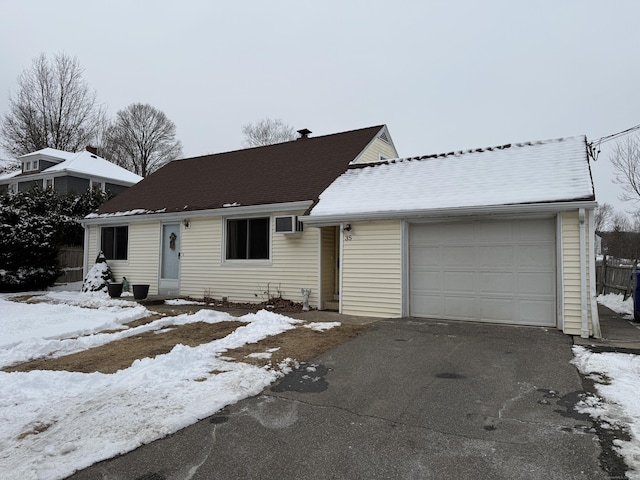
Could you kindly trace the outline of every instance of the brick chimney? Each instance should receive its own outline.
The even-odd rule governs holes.
[[[87,145],[85,150],[92,154],[98,156],[98,151],[97,147],[91,146],[92,145]]]

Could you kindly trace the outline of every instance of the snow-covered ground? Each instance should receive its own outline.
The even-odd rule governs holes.
[[[224,360],[221,354],[226,349],[239,347],[295,327],[300,321],[266,311],[234,319],[246,323],[225,338],[195,347],[178,345],[166,354],[134,361],[130,367],[112,374],[57,371],[0,372],[0,478],[5,479],[59,479],[101,460],[130,451],[141,445],[165,436],[212,414],[225,406],[258,393],[283,373],[274,370]],[[151,312],[134,302],[111,299],[104,293],[81,293],[77,291],[50,291],[40,297],[42,303],[20,303],[9,301],[10,295],[0,295],[0,367],[44,356],[59,356],[115,341],[124,337],[192,322],[219,322],[233,319],[228,314],[209,310],[160,319],[135,328],[124,328],[123,323],[148,316]],[[335,325],[308,325],[319,330]],[[270,352],[263,352],[260,358],[269,358]],[[288,371],[290,365],[282,365],[283,371]],[[112,333],[98,333],[105,330],[116,331]]]
[[[62,371],[0,372],[0,472],[3,479],[52,479],[63,478],[98,461],[130,451],[143,444],[165,436],[244,398],[257,394],[279,376],[279,372],[242,363],[225,361],[221,354],[227,349],[241,346],[295,327],[300,321],[265,311],[235,319],[246,324],[227,337],[198,347],[177,346],[165,355],[137,360],[128,368],[112,374],[93,373],[89,374]],[[59,356],[83,350],[147,331],[157,331],[171,326],[199,321],[213,323],[232,319],[228,314],[209,310],[162,319],[134,328],[125,328],[123,324],[149,315],[149,310],[125,299],[114,300],[101,293],[81,294],[79,284],[68,290],[53,290],[39,296],[41,303],[21,303],[9,301],[10,295],[0,295],[0,367],[44,356]],[[576,345],[574,363],[581,372],[596,379],[598,396],[585,399],[578,409],[607,424],[625,427],[632,440],[616,442],[621,454],[632,469],[627,476],[640,480],[640,356],[617,353],[595,353]],[[599,302],[620,313],[632,315],[633,303],[615,294],[598,297]],[[304,324],[321,331],[335,324]],[[263,358],[269,358],[270,352],[257,353]]]
[[[640,479],[640,356],[634,354],[616,353],[595,353],[581,346],[573,346],[574,358],[573,362],[582,374],[588,376],[595,381],[598,397],[588,397],[578,405],[578,410],[596,419],[605,427],[609,425],[624,429],[631,437],[629,441],[615,440],[615,445],[629,468],[627,475],[630,479]],[[598,302],[619,313],[629,319],[633,319],[633,300],[630,298],[624,301],[622,295],[609,294],[598,296]]]

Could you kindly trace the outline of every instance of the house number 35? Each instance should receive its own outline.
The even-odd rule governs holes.
[[[347,241],[352,241],[353,238],[352,235],[348,234],[349,235],[344,235],[344,240]]]

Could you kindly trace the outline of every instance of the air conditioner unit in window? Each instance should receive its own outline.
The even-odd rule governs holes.
[[[297,220],[297,216],[293,215],[288,216],[283,216],[275,217],[275,232],[278,233],[288,234],[293,233],[299,233],[303,231],[303,227],[302,223]]]

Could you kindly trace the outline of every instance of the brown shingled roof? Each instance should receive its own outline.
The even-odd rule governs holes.
[[[349,163],[358,156],[380,131],[383,126],[376,126],[367,128],[323,136],[300,139],[278,144],[173,161],[105,204],[99,209],[98,214],[122,212],[138,209],[155,211],[165,209],[166,213],[221,208],[224,204],[260,205],[311,200],[315,201],[323,190],[336,178],[346,170]]]

